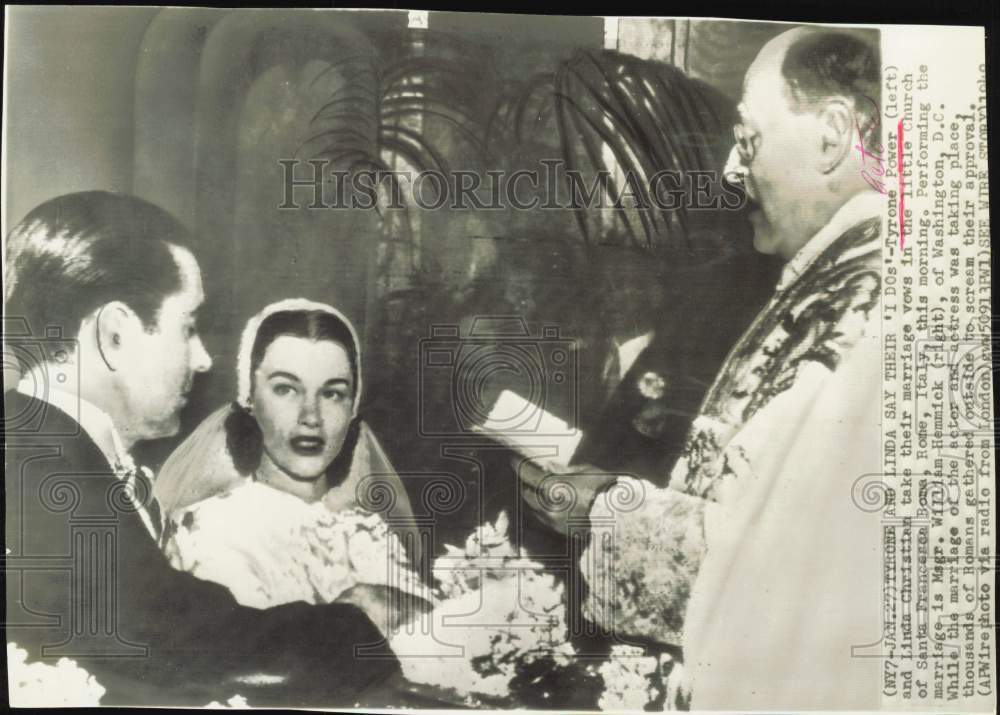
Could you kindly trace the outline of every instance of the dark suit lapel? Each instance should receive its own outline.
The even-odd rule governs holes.
[[[62,466],[54,469],[35,485],[35,497],[45,504],[50,502],[57,505],[62,497],[60,489],[75,489],[76,504],[67,514],[70,521],[111,520],[126,538],[145,539],[157,548],[126,489],[126,482],[119,478],[101,449],[76,419],[63,410],[44,401],[12,391],[5,398],[5,446],[13,451],[25,450],[30,453],[47,453],[60,458]],[[7,418],[10,414],[38,416],[31,424],[20,425]],[[20,461],[24,456],[12,453],[13,460]]]

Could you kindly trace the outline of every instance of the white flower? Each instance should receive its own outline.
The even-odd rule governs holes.
[[[657,699],[660,693],[654,683],[654,678],[659,674],[661,666],[657,656],[644,656],[642,648],[624,645],[616,645],[611,647],[611,653],[607,661],[603,662],[598,671],[604,682],[604,690],[598,704],[601,710],[641,710],[649,703]]]
[[[213,709],[233,708],[236,709],[246,709],[250,707],[247,701],[244,697],[237,694],[228,699],[225,705],[223,705],[216,701],[214,701],[203,707]]]
[[[404,677],[411,681],[453,689],[466,696],[502,697],[509,694],[509,684],[517,672],[518,665],[545,656],[552,656],[558,663],[567,664],[575,652],[568,642],[563,589],[550,574],[544,573],[543,565],[514,550],[507,535],[508,519],[503,511],[495,523],[482,524],[468,538],[464,549],[446,545],[446,554],[434,562],[434,574],[442,599],[428,616],[423,629],[418,633],[402,632],[393,636],[389,644],[400,659]]]
[[[643,374],[638,380],[637,385],[639,392],[645,397],[649,399],[661,399],[665,394],[667,383],[665,379],[655,372],[650,371]]]
[[[27,652],[13,643],[7,643],[8,676],[10,691],[10,704],[15,707],[74,707],[97,706],[106,691],[95,678],[73,660],[62,658],[54,665],[42,662],[27,663]]]

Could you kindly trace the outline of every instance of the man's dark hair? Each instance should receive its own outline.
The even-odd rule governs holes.
[[[29,335],[45,338],[46,359],[52,359],[55,350],[71,350],[84,319],[101,306],[115,300],[125,303],[139,316],[147,330],[155,329],[163,299],[181,289],[182,275],[170,249],[171,245],[190,247],[189,232],[177,219],[153,204],[133,196],[100,191],[66,194],[44,202],[29,213],[7,236],[6,299],[5,331],[17,321],[22,332],[26,320]],[[66,337],[67,343],[60,343],[55,337]]]
[[[840,31],[815,30],[806,33],[789,47],[781,68],[782,74],[788,85],[796,112],[814,109],[823,101],[839,96],[852,101],[857,114],[866,150],[874,151],[880,142],[879,122],[880,106],[880,55],[877,42],[862,38],[859,34]]]

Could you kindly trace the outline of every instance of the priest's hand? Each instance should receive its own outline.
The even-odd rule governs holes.
[[[569,466],[547,463],[543,466],[536,462],[522,457],[516,457],[511,463],[518,475],[522,494],[526,504],[538,520],[548,528],[565,535],[570,534],[570,526],[586,528],[592,506],[599,493],[614,483],[618,475],[602,471],[596,467],[585,465]]]

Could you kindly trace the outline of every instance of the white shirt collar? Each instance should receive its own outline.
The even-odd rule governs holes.
[[[41,394],[35,394],[38,382],[26,376],[18,384],[18,391],[30,397],[35,397],[61,410],[75,420],[99,448],[109,463],[117,472],[119,467],[128,472],[135,468],[135,464],[110,416],[97,406],[79,396],[49,385]]]
[[[873,190],[865,190],[854,195],[838,209],[828,223],[803,246],[784,267],[776,289],[779,292],[783,291],[805,272],[818,256],[838,238],[851,228],[866,219],[882,215],[885,209],[885,196]]]

